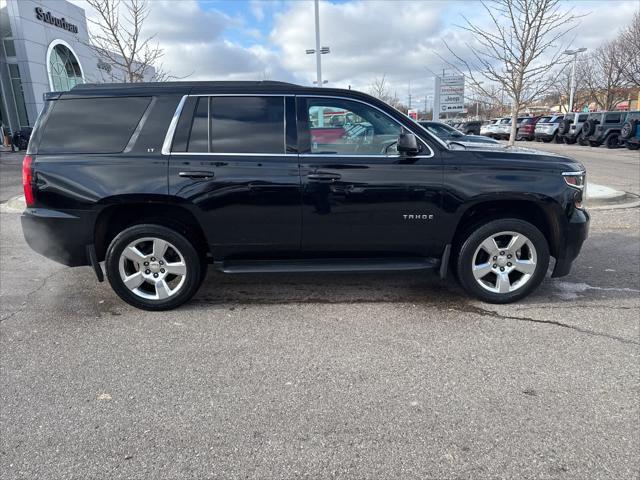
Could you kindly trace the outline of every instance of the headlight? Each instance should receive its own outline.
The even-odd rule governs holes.
[[[584,189],[585,183],[586,172],[582,171],[576,172],[563,172],[562,175],[567,185],[571,186],[570,187],[582,190]]]

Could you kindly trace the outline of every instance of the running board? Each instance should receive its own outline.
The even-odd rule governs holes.
[[[221,271],[227,273],[274,273],[297,272],[370,272],[426,270],[437,269],[441,263],[438,259],[426,258],[419,258],[377,259],[320,259],[298,260],[244,260],[228,261],[216,263],[216,267]]]

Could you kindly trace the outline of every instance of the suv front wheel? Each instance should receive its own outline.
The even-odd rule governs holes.
[[[177,232],[164,226],[149,224],[142,224],[127,228],[118,234],[109,245],[105,260],[107,277],[114,291],[126,302],[138,308],[149,310],[167,310],[177,307],[190,299],[195,294],[204,278],[206,266],[202,258],[189,240]]]
[[[550,257],[548,244],[540,230],[530,223],[516,218],[506,218],[491,221],[476,229],[472,229],[460,249],[457,261],[457,272],[461,285],[466,291],[484,301],[492,303],[508,303],[521,299],[533,291],[542,281],[547,271]]]

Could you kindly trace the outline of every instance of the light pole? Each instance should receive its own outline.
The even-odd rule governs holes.
[[[480,102],[478,93],[479,87],[479,86],[485,82],[481,81],[478,81],[480,82],[475,82],[471,85],[475,87],[476,87],[476,119],[480,120],[479,119],[479,102]]]
[[[562,54],[573,56],[571,75],[570,95],[568,112],[573,112],[573,105],[575,90],[575,70],[578,53],[586,52],[587,48],[580,48],[575,50],[565,50]]]
[[[321,54],[326,54],[330,53],[330,48],[326,46],[320,48],[320,36],[319,13],[319,0],[315,0],[315,37],[316,49],[307,49],[306,54],[316,54],[316,60],[317,78],[315,83],[317,83],[318,87],[322,87],[325,82],[322,81],[321,61]]]

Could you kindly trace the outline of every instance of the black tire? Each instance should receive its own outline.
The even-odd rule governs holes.
[[[604,142],[605,146],[609,149],[615,149],[619,147],[620,146],[619,135],[616,133],[612,133],[607,136]]]
[[[638,124],[638,120],[633,119],[635,120],[631,120],[624,123],[621,132],[621,138],[626,139],[624,140],[629,139],[633,137],[636,130]]]
[[[601,144],[600,142],[594,141],[588,141],[589,146],[595,148],[600,146]]]
[[[627,149],[632,150],[638,150],[640,148],[640,144],[633,144],[627,143]]]
[[[109,246],[106,255],[105,262],[107,277],[114,291],[122,300],[139,309],[155,311],[169,310],[175,308],[191,299],[199,288],[206,275],[206,263],[203,256],[197,251],[192,242],[176,231],[163,226],[152,224],[140,224],[128,228],[119,233],[112,241]],[[149,299],[139,296],[126,286],[120,275],[120,257],[126,247],[137,240],[151,237],[163,240],[174,246],[183,257],[186,268],[184,282],[175,293],[164,299]]]
[[[552,140],[554,143],[559,144],[563,143],[563,140],[561,135],[556,132],[555,134],[554,132],[554,136]]]
[[[572,121],[573,120],[565,119],[559,124],[558,129],[559,135],[563,135],[569,132],[570,128],[570,123],[571,125]]]
[[[599,122],[597,120],[593,119],[588,119],[583,123],[581,131],[581,135],[585,138],[587,138],[595,133],[596,127],[596,126]]]
[[[566,135],[563,139],[564,143],[568,145],[571,145],[576,143],[576,139],[574,138],[566,137]]]
[[[548,268],[550,256],[548,243],[544,236],[537,227],[526,221],[516,218],[503,218],[489,221],[469,229],[456,257],[457,278],[465,291],[485,302],[502,304],[516,301],[523,298],[536,289],[544,278]],[[476,252],[482,243],[491,236],[502,232],[514,232],[525,236],[530,240],[535,250],[537,258],[534,272],[522,286],[511,292],[505,293],[494,293],[484,288],[474,276],[472,269]]]
[[[590,145],[588,143],[583,137],[579,136],[577,140],[578,144],[581,146],[586,146]]]

